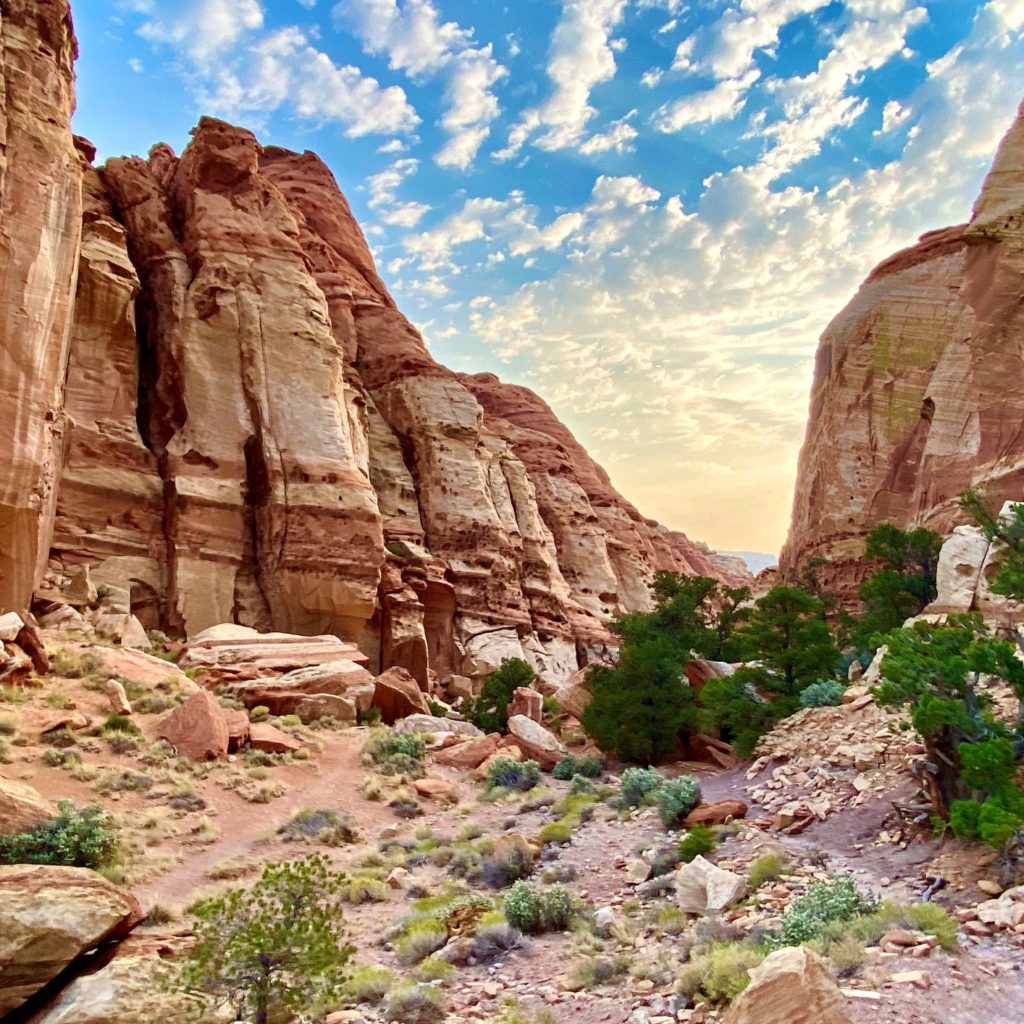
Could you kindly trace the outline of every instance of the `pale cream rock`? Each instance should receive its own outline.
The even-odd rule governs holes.
[[[700,855],[679,868],[675,877],[675,888],[677,904],[684,912],[701,915],[717,913],[743,898],[747,890],[746,880],[733,872],[716,866]]]

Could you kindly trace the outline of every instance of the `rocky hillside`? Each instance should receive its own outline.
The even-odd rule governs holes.
[[[1020,498],[1024,484],[1024,124],[1024,107],[1002,143],[968,224],[932,232],[875,268],[852,301],[826,329],[818,349],[807,435],[801,454],[791,529],[781,560],[782,572],[791,572],[814,556],[829,560],[828,582],[848,597],[855,597],[865,534],[878,523],[922,524],[945,534],[964,517],[957,506],[957,495],[969,486],[984,488],[995,499]]]
[[[224,621],[307,634],[332,633],[360,646],[376,669],[402,665],[423,682],[523,654],[548,675],[569,675],[606,642],[609,616],[647,606],[646,580],[657,567],[736,580],[746,569],[639,515],[538,396],[487,375],[462,378],[436,363],[381,281],[361,230],[328,168],[314,155],[261,146],[249,131],[204,117],[180,158],[166,145],[94,168],[92,146],[72,136],[75,42],[66,0],[11,0],[3,12],[0,292],[4,310],[0,341],[0,608],[26,608],[33,599],[59,598],[89,570],[89,584],[121,595],[143,627],[188,635]]]

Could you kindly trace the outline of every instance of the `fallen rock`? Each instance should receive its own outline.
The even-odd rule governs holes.
[[[13,642],[17,639],[18,634],[25,624],[21,616],[14,612],[8,612],[0,615],[0,642],[4,643]]]
[[[249,744],[253,749],[269,753],[291,753],[301,748],[302,743],[287,733],[270,724],[262,723],[250,723]]]
[[[748,986],[733,1003],[725,1015],[724,1024],[851,1024],[846,1002],[823,960],[805,947],[787,947],[774,952],[759,966],[749,973],[751,978]]]
[[[172,744],[180,755],[199,761],[218,759],[228,754],[229,734],[223,710],[212,695],[205,691],[198,691],[185,702],[163,719],[158,728],[157,735]]]
[[[489,777],[491,765],[499,758],[511,759],[517,762],[521,762],[526,759],[519,747],[513,745],[511,746],[502,746],[492,754],[485,759],[474,771],[474,778],[482,781]]]
[[[430,715],[420,714],[413,714],[399,721],[394,728],[397,733],[409,732],[423,734],[436,734],[451,733],[474,738],[479,738],[485,735],[480,729],[468,722],[447,718],[438,718]]]
[[[224,708],[222,712],[228,734],[228,752],[233,752],[242,748],[248,740],[250,735],[250,721],[247,713],[242,710]]]
[[[380,710],[382,719],[387,725],[392,725],[399,720],[414,714],[430,714],[430,708],[416,680],[405,668],[394,666],[375,678],[372,705]]]
[[[694,809],[684,820],[684,826],[689,828],[695,825],[721,825],[731,820],[745,818],[748,810],[748,804],[735,798],[710,804],[703,804]]]
[[[442,799],[451,795],[455,789],[454,784],[447,780],[438,778],[424,778],[413,780],[412,785],[417,794],[425,798]]]
[[[680,867],[675,876],[675,888],[678,907],[685,912],[700,915],[719,912],[745,896],[747,889],[746,880],[734,872],[718,867],[699,855],[694,860]]]
[[[295,707],[294,712],[305,725],[320,719],[331,719],[342,722],[355,723],[358,717],[358,709],[354,698],[333,694],[319,693],[301,697]]]
[[[437,763],[465,770],[475,770],[497,752],[500,735],[496,733],[492,733],[480,738],[460,743],[435,753],[434,758]]]
[[[513,698],[508,707],[509,717],[522,715],[538,723],[542,723],[543,713],[543,697],[538,691],[529,687],[518,687],[513,692]]]
[[[90,719],[82,713],[73,709],[64,709],[51,712],[43,712],[35,716],[23,717],[23,730],[27,733],[35,733],[37,739],[41,740],[48,735],[62,729],[73,731],[79,731],[88,727]]]
[[[111,710],[115,714],[127,716],[132,715],[132,707],[122,683],[116,679],[108,679],[104,686]]]
[[[19,1006],[80,956],[106,941],[124,937],[143,917],[135,897],[110,883],[97,873],[83,868],[36,865],[0,866],[0,1016]]]
[[[199,686],[175,665],[156,656],[130,648],[117,648],[97,646],[88,648],[89,652],[95,656],[102,668],[112,675],[148,688],[176,689],[181,692],[191,694],[199,691]]]
[[[263,678],[258,681],[236,685],[230,692],[249,708],[262,705],[269,707],[274,714],[292,714],[306,696],[328,694],[347,698],[355,704],[357,711],[367,711],[371,706],[375,690],[374,677],[361,665],[348,659],[340,659],[326,663],[296,670],[276,678]]]
[[[509,718],[508,725],[509,733],[528,758],[536,761],[544,771],[550,771],[566,753],[566,748],[557,737],[542,725],[523,715],[516,715]]]
[[[134,649],[149,649],[152,645],[150,640],[142,624],[136,616],[130,614],[120,637],[121,646]]]
[[[52,804],[30,785],[0,777],[0,833],[7,834],[24,832],[53,819],[56,815],[56,811]]]

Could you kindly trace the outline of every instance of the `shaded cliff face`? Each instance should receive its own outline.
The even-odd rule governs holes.
[[[783,573],[792,573],[812,558],[826,559],[821,578],[849,602],[855,602],[865,535],[876,524],[887,521],[903,527],[920,524],[945,533],[964,518],[957,505],[958,495],[969,486],[984,488],[994,499],[1019,498],[1024,488],[1024,106],[1001,145],[968,224],[928,234],[917,245],[886,260],[874,270],[852,301],[826,329],[818,350],[807,435],[800,458],[790,535],[780,561]]]
[[[435,362],[382,283],[360,228],[329,170],[315,155],[262,147],[249,131],[204,117],[180,158],[165,145],[94,168],[89,144],[71,137],[73,35],[65,3],[49,0],[34,21],[15,2],[3,22],[9,124],[4,202],[22,188],[17,216],[4,217],[3,287],[23,316],[5,320],[0,380],[4,460],[0,460],[0,607],[23,607],[35,596],[58,599],[83,564],[97,584],[118,589],[145,626],[188,635],[222,621],[305,634],[333,633],[360,645],[375,667],[406,666],[423,685],[455,673],[482,675],[510,656],[524,656],[549,677],[566,677],[609,642],[608,618],[648,606],[647,578],[658,567],[742,581],[744,569],[639,515],[538,396],[489,376],[461,377]],[[40,87],[26,88],[25,61]],[[45,280],[40,277],[38,253],[47,256]]]

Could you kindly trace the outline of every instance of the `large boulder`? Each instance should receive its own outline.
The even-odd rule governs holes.
[[[232,694],[250,708],[261,705],[269,707],[274,714],[295,714],[297,706],[307,695],[330,694],[347,698],[353,701],[358,711],[367,711],[372,704],[375,688],[373,676],[360,664],[344,658],[288,672],[277,678],[264,678],[257,681],[238,685],[232,689]]]
[[[699,855],[690,862],[681,866],[675,875],[675,888],[678,907],[685,912],[698,915],[718,913],[744,897],[747,890],[747,884],[742,876],[713,864]]]
[[[508,722],[508,729],[516,744],[528,758],[537,762],[543,770],[550,771],[566,753],[566,748],[557,737],[542,725],[523,715],[513,715]]]
[[[205,691],[199,691],[163,719],[159,725],[157,735],[172,744],[181,755],[197,761],[219,759],[227,754],[229,745],[229,728],[223,710],[213,696]]]
[[[492,733],[477,739],[473,739],[438,751],[434,756],[435,761],[441,764],[466,770],[474,770],[498,751],[498,746],[500,739],[500,734]]]
[[[787,947],[774,952],[758,967],[751,972],[750,984],[732,1004],[725,1016],[725,1024],[850,1024],[851,1020],[845,998],[833,980],[824,961],[807,947]]]
[[[513,698],[508,707],[509,716],[522,715],[538,723],[542,723],[543,711],[543,697],[540,692],[529,687],[518,687],[513,692]]]
[[[696,825],[703,825],[708,826],[724,824],[732,820],[745,818],[748,810],[748,805],[743,801],[736,799],[729,799],[709,804],[701,804],[687,815],[683,823],[685,827],[690,828]]]
[[[393,725],[399,720],[414,714],[430,714],[430,708],[415,678],[405,669],[395,665],[377,677],[374,682],[374,691],[372,705],[380,710],[382,719],[387,725]]]
[[[104,670],[117,677],[149,688],[168,687],[190,694],[198,691],[199,686],[174,664],[136,649],[96,646],[80,649],[87,650],[96,658]]]
[[[453,734],[473,738],[479,738],[485,736],[482,731],[471,723],[459,720],[435,717],[431,715],[419,714],[414,714],[400,720],[395,727],[395,732],[404,733],[433,734]]]
[[[581,718],[584,711],[594,698],[587,682],[587,678],[589,670],[589,666],[575,672],[562,686],[554,688],[552,695],[563,710],[577,719]]]
[[[937,597],[928,608],[928,612],[965,612],[971,610],[975,602],[984,563],[990,547],[990,541],[979,527],[962,525],[957,527],[942,545],[936,571]]]
[[[297,751],[302,745],[298,740],[282,730],[272,725],[265,723],[253,723],[250,725],[249,744],[253,749],[269,753],[291,753]]]
[[[18,833],[28,831],[34,827],[52,820],[56,815],[56,811],[52,804],[32,787],[23,783],[0,777],[0,833]]]
[[[143,917],[136,899],[89,869],[38,865],[0,866],[0,1016],[16,1008],[85,953],[108,941],[123,938]]]
[[[319,693],[304,696],[298,702],[293,711],[305,725],[321,719],[330,719],[347,723],[356,723],[358,716],[358,708],[354,698],[332,694]]]

